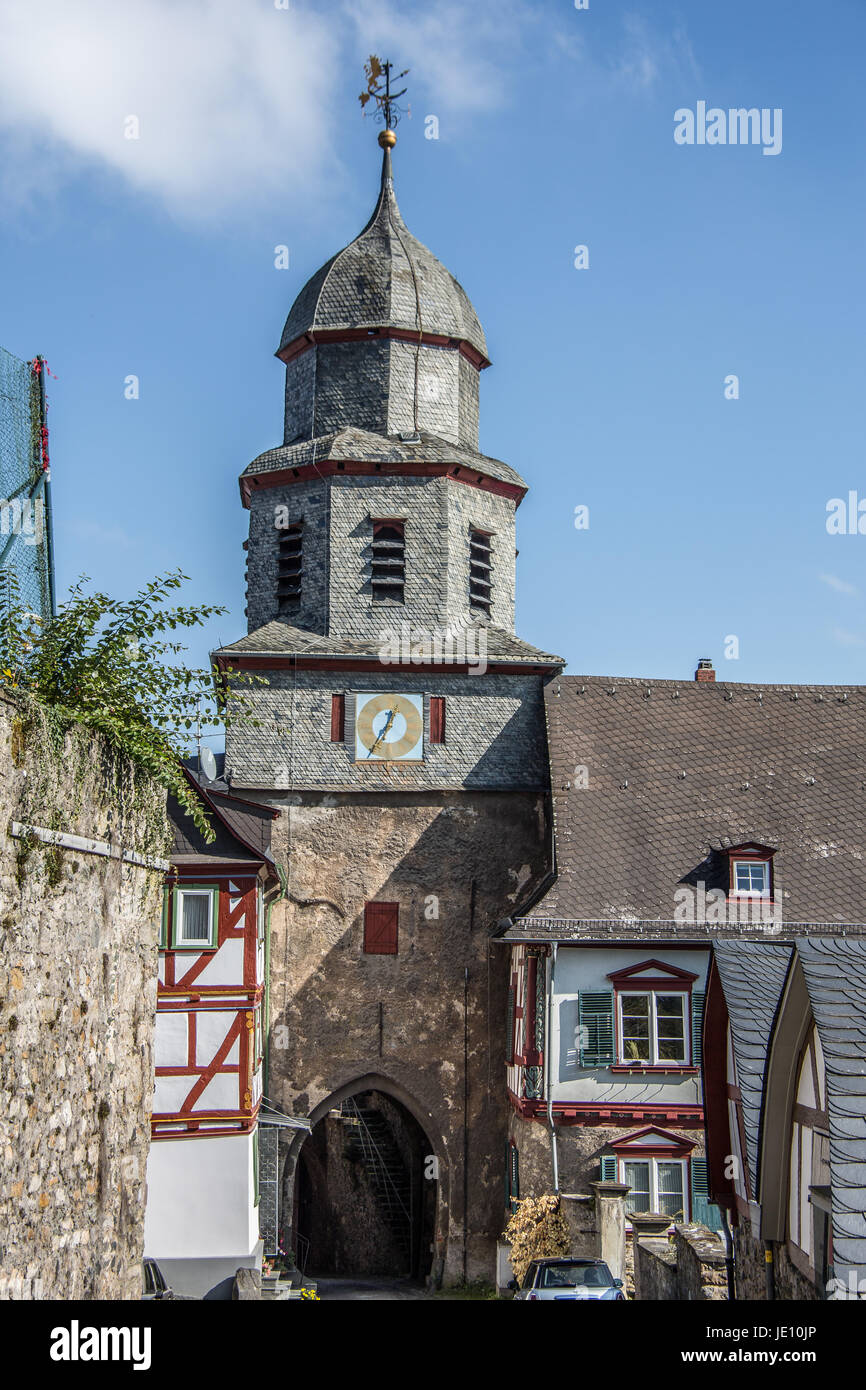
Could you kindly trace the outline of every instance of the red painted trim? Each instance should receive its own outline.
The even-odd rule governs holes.
[[[585,1125],[591,1127],[610,1127],[631,1126],[642,1121],[664,1120],[681,1128],[704,1127],[704,1111],[701,1105],[647,1105],[625,1104],[606,1106],[583,1102],[554,1102],[552,1108],[554,1117],[564,1128],[573,1125]],[[511,1107],[524,1119],[547,1123],[547,1104],[542,1100],[531,1100],[517,1096],[508,1087],[507,1092]]]
[[[663,1157],[667,1155],[676,1158],[687,1157],[695,1147],[694,1143],[657,1126],[649,1126],[632,1134],[611,1142],[610,1146],[616,1153],[619,1158],[624,1158],[627,1154],[642,1157]],[[645,1141],[640,1144],[633,1142],[638,1139]],[[659,1144],[658,1139],[666,1140],[664,1144]]]
[[[713,956],[708,976],[704,1016],[703,1045],[703,1083],[706,1114],[706,1150],[709,1192],[713,1200],[730,1207],[735,1197],[735,1187],[732,1179],[725,1175],[727,1160],[733,1149],[728,1106],[727,1049],[728,1013],[721,980]],[[744,1179],[748,1191],[749,1175],[744,1172]],[[746,1166],[746,1151],[744,1146],[741,1151]]]
[[[480,371],[490,365],[490,360],[480,353],[468,340],[424,331],[411,330],[388,325],[373,328],[335,329],[312,329],[300,335],[275,353],[276,357],[287,365],[319,343],[325,344],[358,341],[396,340],[411,343],[456,349]]]
[[[608,1070],[614,1073],[630,1075],[637,1075],[645,1073],[653,1074],[698,1075],[700,1071],[699,1067],[688,1064],[639,1064],[618,1063],[609,1067]]]
[[[700,977],[696,974],[657,959],[652,958],[636,964],[608,974],[607,978],[611,980],[615,988],[624,989],[635,987],[661,988],[665,985],[677,987],[672,992],[689,992],[691,985]],[[648,977],[635,980],[635,975],[650,968],[655,968],[662,972],[658,977]]]
[[[184,1076],[199,1077],[211,1072],[210,1064],[199,1064],[193,1063],[186,1066],[160,1066],[155,1068],[155,1076]],[[212,1075],[236,1074],[240,1069],[238,1064],[227,1064],[217,1068]],[[174,1112],[179,1114],[183,1112]]]
[[[243,506],[248,509],[253,492],[337,475],[352,476],[388,476],[429,477],[446,476],[468,486],[509,498],[518,506],[528,488],[496,479],[484,473],[482,467],[471,467],[453,462],[412,462],[404,461],[375,463],[368,460],[339,460],[325,459],[315,463],[281,468],[257,474],[241,476],[239,482]]]

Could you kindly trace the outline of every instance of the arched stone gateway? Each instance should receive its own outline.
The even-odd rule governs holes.
[[[430,1141],[431,1120],[403,1089],[384,1077],[368,1075],[341,1088],[312,1111],[313,1133],[298,1137],[292,1147],[285,1173],[286,1188],[293,1181],[293,1201],[284,1208],[292,1213],[292,1230],[288,1240],[314,1276],[365,1277],[402,1277],[439,1282],[443,1268],[447,1222],[442,1144]]]

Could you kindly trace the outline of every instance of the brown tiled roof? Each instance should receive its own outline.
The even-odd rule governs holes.
[[[508,935],[608,935],[614,922],[641,935],[648,923],[674,920],[676,890],[685,884],[720,885],[726,847],[753,841],[775,848],[775,887],[782,904],[783,927],[796,924],[863,924],[866,912],[866,687],[780,686],[568,676],[552,680],[545,691],[555,822],[557,881]],[[579,767],[586,767],[587,787],[580,787]]]

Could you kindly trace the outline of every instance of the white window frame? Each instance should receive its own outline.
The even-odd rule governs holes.
[[[618,1065],[636,1067],[672,1067],[689,1066],[691,1062],[691,1014],[689,993],[681,989],[664,987],[656,989],[639,988],[616,991],[618,1022],[617,1039]],[[625,997],[647,997],[651,998],[649,1025],[649,1035],[651,1055],[649,1059],[634,1059],[625,1056],[625,1046],[622,1001]],[[683,1056],[679,1059],[659,1059],[656,999],[658,995],[680,997],[683,1001]]]
[[[172,939],[173,948],[179,950],[195,950],[202,951],[215,949],[217,945],[219,887],[212,884],[190,884],[176,885],[174,892],[173,908]],[[186,940],[183,935],[183,899],[185,895],[194,896],[207,896],[209,900],[208,917],[208,940]]]
[[[770,887],[771,883],[771,862],[767,859],[756,859],[743,856],[739,858],[732,856],[731,865],[731,885],[729,896],[736,897],[769,900],[771,895]],[[761,892],[750,889],[740,889],[737,885],[737,870],[740,865],[747,865],[763,868],[765,887]]]
[[[636,1153],[632,1156],[626,1155],[618,1155],[618,1164],[619,1182],[625,1185],[625,1163],[649,1163],[650,1211],[660,1211],[659,1196],[658,1163],[678,1164],[682,1174],[683,1216],[686,1221],[691,1217],[690,1175],[688,1158],[669,1156],[661,1153],[652,1155]],[[676,1217],[671,1216],[671,1224],[675,1223]],[[626,1210],[626,1220],[630,1215]]]

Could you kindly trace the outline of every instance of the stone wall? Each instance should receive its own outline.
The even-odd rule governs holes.
[[[641,1300],[722,1301],[727,1299],[727,1281],[725,1249],[720,1239],[698,1222],[675,1226],[673,1243],[662,1237],[642,1237],[634,1243],[634,1274],[635,1298]]]
[[[434,1272],[452,1280],[462,1277],[464,1258],[464,1185],[468,1220],[465,1255],[468,1277],[493,1278],[496,1242],[504,1226],[506,950],[489,939],[495,924],[545,872],[547,846],[543,795],[509,794],[318,796],[309,793],[290,798],[274,828],[274,856],[291,867],[287,902],[274,907],[271,920],[269,1096],[285,1112],[319,1118],[334,1100],[361,1090],[380,1090],[403,1103],[421,1126],[440,1167]],[[399,903],[399,951],[396,956],[363,953],[364,902],[375,900]],[[283,1212],[291,1214],[294,1168],[286,1168]]]
[[[741,1224],[733,1228],[736,1291],[738,1299],[760,1301],[767,1300],[765,1248],[764,1242],[753,1237],[748,1219],[741,1219]],[[815,1301],[824,1297],[823,1291],[793,1263],[784,1245],[773,1244],[774,1262],[775,1296],[777,1300],[796,1300]]]
[[[163,791],[112,760],[97,739],[81,730],[56,738],[42,712],[30,713],[0,697],[0,1229],[0,1298],[136,1298],[140,1296],[146,1166],[153,1073],[152,1056],[162,872],[108,858],[12,837],[9,823],[16,821],[111,842],[145,854],[163,853],[167,840]]]

